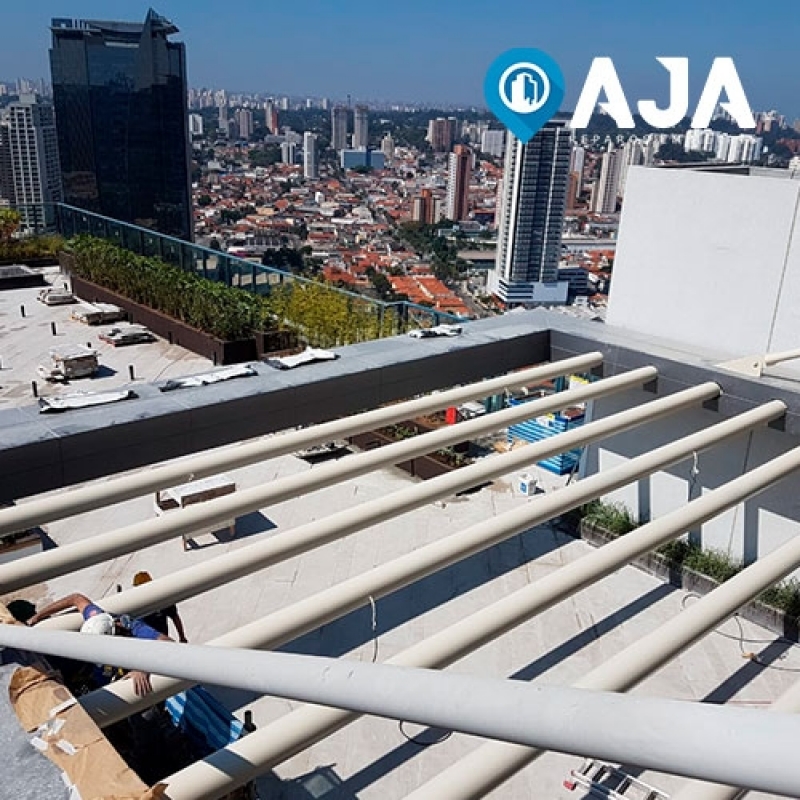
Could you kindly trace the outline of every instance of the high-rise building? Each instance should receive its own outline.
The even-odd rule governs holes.
[[[500,159],[503,154],[505,143],[505,130],[501,129],[490,129],[482,132],[480,143],[480,150],[484,153]]]
[[[592,205],[592,212],[599,214],[612,214],[616,212],[617,201],[619,192],[619,185],[623,156],[622,150],[616,149],[610,143],[607,152],[603,154],[602,158],[600,175],[595,188]]]
[[[428,224],[433,224],[439,221],[439,217],[438,213],[440,206],[438,199],[434,197],[431,189],[425,188],[421,190],[420,196],[414,199],[412,209],[412,221]]]
[[[188,120],[189,126],[189,131],[191,136],[203,136],[204,128],[203,118],[199,113],[191,113]]]
[[[53,93],[65,202],[190,241],[192,234],[185,45],[168,40],[178,29],[170,22],[150,9],[143,23],[58,19],[52,21],[52,47],[50,51]]]
[[[280,144],[282,163],[287,164],[294,164],[296,155],[296,144],[292,141],[287,140]]]
[[[429,121],[427,134],[426,138],[435,152],[446,152],[450,151],[453,145],[455,134],[454,124],[455,118],[437,118]]]
[[[446,215],[449,220],[458,221],[467,219],[469,208],[469,185],[471,176],[472,156],[471,150],[467,146],[457,145],[449,156],[449,167],[448,174]]]
[[[63,198],[53,106],[34,95],[21,95],[18,100],[9,105],[0,121],[0,197],[19,208],[22,226],[37,230],[42,227],[50,216],[40,204],[62,202]]]
[[[489,272],[488,288],[507,306],[566,302],[568,282],[558,280],[558,276],[572,142],[571,133],[564,120],[557,118],[550,121],[525,145],[509,132],[507,139],[503,180],[499,198],[498,248],[495,268]]]
[[[348,109],[343,106],[334,106],[331,110],[331,123],[332,127],[331,138],[331,146],[335,151],[339,152],[347,147],[348,123]]]
[[[620,171],[618,193],[620,197],[624,197],[627,179],[630,167],[644,165],[645,161],[645,148],[643,142],[636,137],[630,137],[625,143],[622,150],[622,161]]]
[[[316,136],[310,132],[305,132],[303,138],[303,170],[304,178],[312,180],[318,178],[318,168],[316,146]]]
[[[278,109],[273,99],[269,98],[265,104],[265,122],[268,132],[273,135],[279,134],[279,120]]]
[[[381,140],[381,151],[387,164],[391,163],[394,158],[395,145],[394,140],[390,133],[386,133]]]
[[[253,112],[249,109],[239,109],[236,113],[235,118],[238,126],[239,138],[246,140],[249,140],[253,133]]]
[[[368,148],[369,138],[368,107],[361,105],[356,105],[354,114],[353,149]]]

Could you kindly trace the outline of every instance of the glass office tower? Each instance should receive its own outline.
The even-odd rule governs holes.
[[[150,9],[143,23],[61,19],[52,19],[51,71],[65,203],[191,241],[192,225],[185,46],[168,38],[179,29]]]

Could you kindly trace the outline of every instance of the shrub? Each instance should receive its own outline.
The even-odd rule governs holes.
[[[638,527],[638,523],[634,518],[629,509],[623,503],[609,503],[595,500],[583,507],[583,518],[593,524],[617,535],[623,535]]]

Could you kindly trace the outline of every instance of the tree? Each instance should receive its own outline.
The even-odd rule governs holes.
[[[0,241],[6,242],[10,241],[18,229],[21,221],[21,216],[20,212],[14,209],[6,208],[0,210]]]
[[[197,202],[200,207],[206,207],[212,204],[212,198],[207,194],[203,194],[198,197]]]

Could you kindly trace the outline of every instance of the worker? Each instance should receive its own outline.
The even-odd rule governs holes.
[[[84,621],[80,633],[108,635],[117,634],[143,639],[172,641],[170,637],[159,632],[140,619],[128,617],[127,615],[116,617],[109,614],[83,594],[73,593],[48,605],[29,619],[27,625],[32,626],[45,619],[67,609],[74,608],[83,616]],[[135,693],[141,697],[152,691],[149,673],[133,669],[127,676],[133,680]],[[100,666],[109,682],[111,676],[107,668]]]
[[[176,605],[173,604],[163,609],[142,617],[143,621],[150,626],[164,635],[169,636],[168,624],[168,620],[172,620],[180,642],[185,644],[187,641],[183,624]],[[148,571],[140,571],[135,574],[133,580],[133,586],[137,587],[152,581],[152,577]]]

